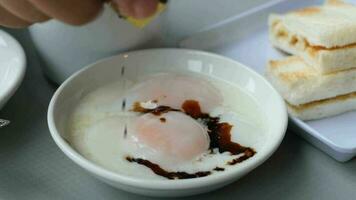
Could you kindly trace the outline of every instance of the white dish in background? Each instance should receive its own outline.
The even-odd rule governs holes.
[[[66,24],[54,19],[43,23],[39,23],[29,27],[29,33],[38,53],[44,62],[41,66],[47,77],[58,84],[60,84],[67,78],[75,72],[81,69],[87,65],[99,59],[114,55],[120,52],[141,48],[164,46],[163,36],[165,32],[164,27],[165,17],[161,16],[157,16],[150,24],[143,28],[137,28],[126,21],[118,17],[117,13],[109,6],[105,5],[101,14],[94,20],[87,24],[77,27]],[[163,14],[167,12],[168,8]]]
[[[26,61],[25,54],[22,47],[20,45],[15,39],[4,31],[0,30],[0,110],[15,92],[21,83],[25,73],[26,67]]]
[[[268,82],[261,76],[244,66],[230,59],[217,55],[199,51],[176,49],[156,49],[132,52],[105,59],[91,65],[76,73],[63,83],[54,95],[49,106],[48,115],[48,122],[50,131],[54,140],[61,150],[71,159],[76,163],[99,179],[115,187],[138,194],[153,196],[170,196],[170,197],[191,195],[210,191],[221,187],[238,179],[258,166],[268,159],[277,148],[283,139],[287,124],[287,115],[285,106],[283,100]],[[232,167],[228,170],[204,177],[199,178],[176,180],[159,180],[145,179],[114,173],[88,160],[78,153],[66,140],[68,117],[79,100],[91,91],[103,85],[119,80],[122,65],[126,66],[125,74],[136,73],[139,75],[145,75],[160,72],[193,72],[215,77],[232,83],[238,86],[247,94],[253,97],[259,105],[266,105],[260,107],[260,112],[268,115],[265,124],[267,126],[263,143],[256,155],[245,161]]]
[[[270,13],[284,13],[294,9],[301,8],[313,5],[320,5],[325,1],[319,0],[275,0],[248,11],[237,16],[210,27],[182,41],[180,45],[186,48],[201,49],[211,51],[234,59],[250,67],[259,73],[264,74],[268,60],[273,59],[280,58],[286,55],[272,47],[268,39],[268,33],[267,18]],[[337,116],[319,120],[304,122],[294,117],[290,116],[292,123],[290,123],[293,129],[307,140],[337,160],[343,162],[352,159],[356,154],[356,111],[354,111]],[[356,3],[356,0],[351,0],[350,3]]]

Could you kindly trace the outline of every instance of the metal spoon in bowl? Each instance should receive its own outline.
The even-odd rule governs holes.
[[[10,123],[10,121],[8,120],[0,119],[0,128],[4,127]]]

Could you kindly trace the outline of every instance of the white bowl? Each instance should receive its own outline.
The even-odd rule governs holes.
[[[287,114],[284,101],[268,82],[261,76],[250,69],[235,61],[221,56],[209,53],[198,51],[178,49],[153,49],[126,53],[102,60],[89,66],[76,73],[63,83],[54,95],[49,106],[48,115],[48,122],[50,131],[54,140],[59,147],[69,158],[96,177],[105,182],[115,187],[138,194],[153,196],[183,196],[196,194],[206,192],[221,187],[238,179],[252,170],[264,162],[276,150],[284,136],[287,124]],[[233,167],[229,170],[209,176],[200,178],[179,180],[148,180],[125,176],[120,174],[109,171],[93,163],[82,156],[67,143],[65,139],[67,119],[76,102],[84,95],[95,88],[113,81],[119,78],[122,65],[139,67],[139,71],[144,74],[162,71],[174,71],[179,70],[192,71],[202,73],[208,73],[213,76],[232,82],[240,87],[255,98],[261,106],[262,112],[268,114],[266,123],[268,127],[263,146],[256,155],[242,163]]]
[[[0,110],[15,92],[19,86],[23,79],[25,73],[26,67],[26,63],[25,54],[22,48],[18,42],[11,36],[4,31],[0,30]]]

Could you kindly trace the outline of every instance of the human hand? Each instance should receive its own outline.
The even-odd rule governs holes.
[[[82,25],[94,19],[99,14],[102,9],[103,3],[109,0],[0,0],[0,25],[16,28],[26,27],[32,24],[46,21],[52,18],[74,25]],[[158,5],[158,0],[112,0],[113,3],[116,4],[121,14],[125,16],[130,16],[136,18],[145,18],[154,14]]]

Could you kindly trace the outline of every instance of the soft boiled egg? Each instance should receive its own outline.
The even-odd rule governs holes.
[[[101,87],[82,98],[70,117],[68,141],[84,156],[95,163],[120,174],[146,179],[163,179],[168,177],[156,173],[151,167],[138,160],[150,162],[171,174],[177,172],[192,175],[198,172],[217,173],[225,168],[229,169],[227,163],[234,159],[239,158],[243,155],[232,155],[228,152],[221,153],[214,147],[216,137],[209,138],[213,135],[206,125],[207,121],[192,118],[186,106],[181,107],[188,100],[193,100],[199,103],[202,112],[213,117],[218,117],[220,122],[225,122],[232,125],[231,138],[233,142],[238,141],[243,145],[247,145],[259,148],[256,144],[262,145],[265,138],[260,136],[264,129],[262,122],[264,118],[256,117],[258,107],[251,98],[236,87],[218,79],[209,79],[199,75],[165,74],[151,74],[138,79],[127,79],[124,86],[122,80]],[[160,106],[170,108],[161,112],[152,112]],[[134,109],[133,105],[145,108],[141,110]],[[138,161],[130,161],[130,157]],[[211,142],[214,146],[210,149]]]
[[[180,112],[171,111],[160,115],[155,115],[150,113],[144,114],[130,121],[128,128],[128,135],[123,141],[124,148],[130,156],[145,159],[163,166],[169,166],[194,160],[208,150],[209,146],[209,137],[206,128],[189,116]]]
[[[194,100],[199,102],[201,107],[202,112],[207,113],[211,112],[213,109],[222,104],[223,100],[222,96],[219,90],[213,85],[209,82],[203,79],[192,76],[183,75],[177,74],[160,74],[149,77],[151,78],[145,80],[134,86],[129,90],[129,94],[127,96],[127,100],[132,103],[137,102],[142,102],[155,101],[158,105],[162,105],[171,107],[176,109],[180,109],[185,100]]]

